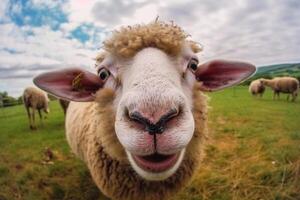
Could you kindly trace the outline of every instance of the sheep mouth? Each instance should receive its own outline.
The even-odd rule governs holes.
[[[150,155],[144,156],[132,155],[133,158],[136,164],[140,167],[146,171],[155,172],[161,172],[165,171],[169,169],[175,165],[179,157],[179,153],[177,153],[169,155],[165,155],[157,153],[155,153]]]

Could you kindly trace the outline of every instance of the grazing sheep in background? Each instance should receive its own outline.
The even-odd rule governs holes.
[[[59,102],[63,110],[64,114],[65,116],[66,114],[66,112],[70,102],[62,99],[59,99]]]
[[[97,57],[97,75],[78,68],[73,68],[41,74],[33,80],[36,85],[57,97],[72,101],[82,102],[71,102],[68,109],[66,119],[66,137],[74,153],[86,163],[96,184],[103,193],[113,199],[166,199],[175,194],[182,188],[187,185],[198,168],[203,157],[203,150],[208,136],[207,127],[207,98],[201,91],[215,91],[238,83],[254,73],[255,67],[249,63],[219,60],[212,61],[199,65],[196,53],[202,50],[192,41],[187,39],[188,35],[178,26],[157,21],[149,24],[122,28],[114,33],[104,44],[103,53]]]
[[[48,106],[49,100],[47,94],[41,90],[37,88],[33,87],[28,87],[24,90],[23,95],[23,102],[27,112],[29,120],[30,128],[32,129],[36,129],[35,118],[35,111],[38,110],[41,122],[42,124],[42,115],[41,111],[42,109],[45,113],[49,113],[49,111],[50,111]],[[30,113],[30,109],[31,107],[31,111]]]
[[[254,96],[260,95],[258,96],[262,97],[265,90],[265,87],[260,79],[252,81],[249,87],[249,92]]]
[[[288,93],[287,100],[289,100],[290,93],[292,96],[292,101],[295,101],[297,97],[299,89],[299,82],[296,78],[290,77],[276,77],[271,80],[265,79],[261,79],[263,84],[270,87],[273,91],[273,99],[275,99],[276,95],[279,100],[279,97],[280,93]]]

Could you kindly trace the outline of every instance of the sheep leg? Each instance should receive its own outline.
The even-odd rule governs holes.
[[[40,119],[41,125],[43,125],[43,120],[42,116],[41,111],[39,108],[38,111]]]
[[[277,93],[278,99],[279,101],[280,98],[280,92]]]
[[[28,106],[25,106],[28,117],[29,121],[30,129],[33,129],[32,124],[31,116],[30,109]]]
[[[276,91],[274,91],[273,94],[273,100],[275,100],[276,95]]]
[[[294,102],[296,100],[297,96],[297,92],[293,92],[292,95],[292,102]]]
[[[32,109],[32,129],[36,129],[35,118],[35,110],[37,109],[33,108]]]

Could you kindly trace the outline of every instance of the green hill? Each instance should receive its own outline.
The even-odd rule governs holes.
[[[256,75],[269,75],[273,77],[274,76],[289,76],[300,77],[300,63],[294,63],[292,64],[280,64],[264,66],[258,68]]]
[[[279,64],[263,66],[259,66],[255,75],[248,80],[243,83],[243,85],[249,85],[251,81],[260,78],[266,78],[270,79],[274,77],[290,76],[293,77],[298,78],[296,79],[300,80],[300,63],[288,63],[284,64]]]

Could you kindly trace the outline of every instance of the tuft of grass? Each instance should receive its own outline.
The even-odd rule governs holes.
[[[51,186],[51,199],[64,199],[65,193],[65,189],[60,185],[56,183],[53,183]]]
[[[291,140],[300,140],[300,130],[298,131],[294,131],[288,132],[288,136],[289,136]]]
[[[7,167],[1,166],[0,167],[0,177],[4,177],[5,176],[9,173],[9,169]]]

